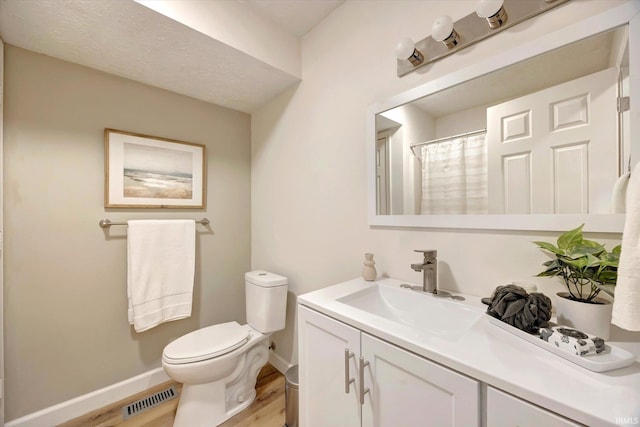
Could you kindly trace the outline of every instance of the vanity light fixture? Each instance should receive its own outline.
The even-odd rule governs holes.
[[[424,57],[420,51],[415,48],[415,44],[411,38],[406,37],[401,39],[396,46],[395,51],[396,55],[399,60],[406,60],[410,62],[414,67],[419,65],[424,61]]]
[[[431,37],[435,40],[444,44],[448,49],[452,49],[458,45],[460,38],[454,27],[453,19],[447,15],[441,15],[433,22]]]
[[[428,64],[443,58],[495,34],[563,4],[570,0],[477,0],[475,11],[454,22],[450,16],[446,15],[439,16],[433,23],[431,34],[423,39],[414,43],[411,39],[404,39],[399,42],[395,50],[397,58],[397,76],[402,76]]]
[[[480,17],[486,19],[490,28],[494,29],[503,25],[507,20],[507,14],[505,9],[503,6],[505,0],[479,0],[476,7],[476,14]]]

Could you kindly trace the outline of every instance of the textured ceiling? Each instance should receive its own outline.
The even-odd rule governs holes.
[[[0,0],[0,35],[5,43],[79,64],[236,110],[250,113],[287,88],[299,82],[298,78],[162,15],[133,1],[113,0],[94,1],[80,0]],[[308,9],[307,14],[322,20],[326,11],[322,1],[315,13]],[[305,18],[309,29],[318,22]],[[293,4],[304,0],[287,0]],[[298,28],[294,31],[306,31]]]

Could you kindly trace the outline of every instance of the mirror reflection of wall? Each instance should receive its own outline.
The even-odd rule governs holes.
[[[421,183],[420,184],[421,165],[420,160],[411,154],[410,141],[421,141],[431,138],[435,131],[435,122],[424,111],[414,104],[407,104],[376,116],[376,128],[379,141],[386,136],[387,140],[386,151],[388,181],[385,189],[378,185],[377,194],[388,192],[382,195],[387,201],[387,210],[377,210],[382,214],[416,214],[420,212]],[[380,144],[378,144],[376,153],[380,153]]]
[[[376,122],[379,139],[379,149],[384,151],[386,165],[381,167],[387,180],[378,187],[378,214],[557,214],[609,213],[612,189],[618,177],[627,171],[630,162],[629,113],[617,112],[617,99],[628,91],[628,30],[626,26],[585,39],[376,115]]]

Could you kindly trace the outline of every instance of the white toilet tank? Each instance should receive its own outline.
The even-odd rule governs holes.
[[[258,270],[245,273],[246,311],[247,323],[255,329],[263,333],[268,333],[284,329],[286,317],[287,285],[287,278],[276,274],[261,270]]]

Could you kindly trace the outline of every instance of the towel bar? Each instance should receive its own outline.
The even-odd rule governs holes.
[[[99,226],[104,229],[105,229],[113,225],[128,225],[127,222],[112,222],[111,220],[107,219],[101,219],[99,222]],[[206,218],[204,218],[200,220],[196,220],[195,222],[203,225],[208,225],[210,221]]]

